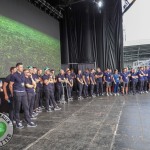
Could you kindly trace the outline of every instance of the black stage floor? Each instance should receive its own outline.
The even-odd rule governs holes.
[[[150,150],[150,94],[146,94],[140,95],[138,94],[134,96],[133,95],[113,97],[101,97],[93,99],[87,99],[80,101],[75,101],[65,105],[61,105],[62,109],[63,110],[50,113],[42,112],[38,117],[37,123],[39,127],[35,128],[29,128],[25,127],[24,129],[20,130],[15,129],[13,139],[4,147],[0,149],[7,150],[23,150],[21,149],[30,150]]]

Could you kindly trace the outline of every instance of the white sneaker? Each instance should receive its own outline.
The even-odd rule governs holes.
[[[11,122],[9,122],[9,126],[13,126],[13,123]]]
[[[54,111],[61,110],[61,108],[57,106],[57,107],[53,109],[56,110]]]
[[[116,94],[113,95],[116,96]]]
[[[108,92],[106,95],[107,96],[109,96]]]
[[[110,96],[112,96],[112,93],[109,93]]]
[[[33,123],[35,122],[31,122],[27,124],[27,127],[37,127],[37,124]]]
[[[117,93],[118,96],[121,94]]]
[[[145,93],[148,93],[148,91],[145,91]]]
[[[21,124],[23,123],[18,123],[17,125],[16,123],[16,128],[21,129],[25,127]]]

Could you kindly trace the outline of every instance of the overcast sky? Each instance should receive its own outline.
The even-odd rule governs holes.
[[[125,13],[123,18],[124,20],[124,28],[126,32],[126,41],[134,41],[139,40],[150,39],[150,0],[136,0],[136,1],[130,9]]]

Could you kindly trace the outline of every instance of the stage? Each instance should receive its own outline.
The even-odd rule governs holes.
[[[62,110],[49,113],[44,112],[39,115],[37,121],[38,127],[34,128],[25,128],[21,130],[14,130],[14,134],[13,138],[6,146],[0,149],[7,150],[17,150],[21,149],[38,150],[131,150],[149,150],[150,144],[149,139],[150,141],[150,94],[145,94],[141,95],[137,94],[136,96],[131,95],[125,96],[113,97],[115,96],[107,97],[100,97],[92,99],[85,99],[81,101],[75,101],[65,105],[61,105]]]

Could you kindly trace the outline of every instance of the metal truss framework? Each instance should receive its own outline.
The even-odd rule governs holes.
[[[144,44],[146,45],[141,45],[127,46],[124,47],[124,53],[123,51],[124,55],[124,62],[133,61],[141,60],[145,60],[150,59],[150,44]]]

